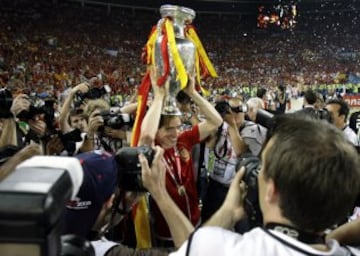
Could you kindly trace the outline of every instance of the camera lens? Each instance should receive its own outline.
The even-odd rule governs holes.
[[[232,112],[238,113],[242,112],[242,110],[240,106],[235,106],[237,107],[231,107]]]

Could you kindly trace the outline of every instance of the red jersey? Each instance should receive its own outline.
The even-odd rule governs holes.
[[[194,174],[194,168],[191,154],[193,146],[200,142],[199,127],[196,125],[189,130],[184,131],[179,135],[176,148],[171,148],[164,151],[164,161],[166,161],[167,168],[166,173],[166,185],[168,193],[181,210],[188,218],[194,226],[199,222],[200,217],[199,202]],[[154,230],[156,235],[161,238],[172,238],[167,224],[154,200],[151,200],[152,211],[154,218]],[[180,162],[180,168],[178,168],[179,164]]]

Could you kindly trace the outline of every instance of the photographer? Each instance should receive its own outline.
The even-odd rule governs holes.
[[[248,151],[248,146],[246,142],[240,134],[240,130],[243,124],[245,128],[245,122],[244,118],[246,109],[242,109],[244,105],[242,103],[239,99],[234,98],[227,101],[221,101],[216,104],[215,108],[223,118],[224,122],[212,136],[207,140],[204,155],[205,166],[209,174],[209,182],[206,194],[203,202],[202,215],[202,221],[206,221],[221,205],[227,193],[229,185],[234,177],[236,164],[238,160],[238,157]]]
[[[129,137],[128,132],[132,125],[132,121],[130,114],[136,111],[137,104],[133,103],[116,109],[114,113],[106,101],[102,99],[97,99],[95,100],[89,100],[85,106],[84,113],[88,118],[88,130],[80,147],[79,152],[86,152],[97,149],[102,149],[111,152],[115,152],[123,146],[124,142],[127,143]]]
[[[65,217],[65,234],[73,234],[81,236],[91,240],[97,256],[126,255],[168,255],[169,251],[161,248],[156,249],[140,250],[129,248],[117,242],[109,241],[104,237],[105,231],[118,223],[127,213],[131,211],[131,207],[136,203],[137,196],[128,192],[124,191],[120,188],[125,194],[116,192],[117,188],[118,168],[114,155],[99,151],[83,153],[77,156],[81,163],[83,168],[84,176],[83,182],[77,195],[75,200],[67,203]],[[162,163],[163,151],[160,147],[156,147],[155,151],[155,155],[150,168],[145,157],[141,154],[139,157],[142,168],[143,184],[148,188],[149,192],[157,196],[159,189],[158,184],[165,181],[165,171]]]
[[[23,139],[26,131],[21,130],[19,126],[14,117],[14,111],[17,109],[26,109],[30,104],[29,102],[24,100],[20,100],[20,97],[16,97],[14,101],[11,93],[7,88],[0,89],[0,148],[8,145],[19,146],[24,146]]]
[[[71,113],[71,106],[75,97],[77,93],[87,93],[89,90],[89,86],[88,84],[84,82],[77,85],[74,88],[70,89],[70,90],[63,104],[60,112],[59,121],[61,131],[64,133],[70,132],[72,129],[79,128],[80,124],[78,125],[74,124],[73,122],[73,118],[78,116]]]
[[[42,148],[43,154],[47,155],[58,154],[62,151],[64,147],[57,134],[57,130],[55,126],[56,119],[55,121],[54,111],[54,99],[40,100],[43,105],[39,106],[34,103],[34,99],[30,99],[30,97],[24,94],[20,94],[15,97],[11,107],[11,111],[16,118],[16,130],[18,145],[27,145],[33,142],[41,144]]]
[[[203,227],[194,232],[178,251],[169,255],[262,255],[349,255],[353,254],[360,255],[360,251],[347,246],[340,246],[337,241],[332,240],[325,242],[324,231],[345,218],[353,206],[360,187],[360,167],[359,159],[355,150],[344,138],[341,132],[325,122],[301,118],[294,116],[286,116],[277,119],[274,129],[262,152],[261,157],[262,162],[257,180],[260,206],[263,217],[264,228],[255,228],[242,236],[226,230],[232,228],[236,222],[246,217],[243,201],[247,191],[255,189],[254,184],[243,182],[249,174],[257,171],[258,165],[249,170],[243,168],[236,175],[230,187],[229,192],[223,205]]]

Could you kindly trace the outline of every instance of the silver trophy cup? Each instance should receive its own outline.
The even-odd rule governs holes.
[[[190,24],[195,17],[195,12],[191,9],[184,7],[173,5],[164,5],[160,7],[160,12],[162,19],[160,19],[157,25],[157,29],[159,30],[159,35],[155,43],[155,62],[158,72],[158,76],[162,76],[164,72],[164,61],[161,52],[161,44],[163,37],[160,32],[161,29],[166,17],[170,17],[172,21],[175,37],[176,45],[185,68],[188,74],[193,74],[195,71],[195,57],[196,47],[192,42],[185,37],[185,31],[186,24]],[[176,79],[177,74],[171,53],[168,49],[170,73],[169,71],[169,83],[165,83],[167,94],[164,101],[162,112],[163,115],[180,115],[182,114],[176,103],[176,96],[181,88],[180,81]]]

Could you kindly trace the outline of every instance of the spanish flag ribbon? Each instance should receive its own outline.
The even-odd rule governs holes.
[[[151,242],[150,221],[149,223],[147,204],[145,196],[143,196],[139,201],[132,211],[137,241],[137,247],[142,249],[151,248]],[[138,104],[135,121],[132,132],[131,146],[137,146],[139,140],[141,129],[141,124],[146,112],[147,101],[149,92],[151,86],[150,75],[149,71],[147,71],[138,90]]]
[[[218,77],[218,76],[201,42],[193,26],[189,25],[187,27],[186,34],[187,38],[192,41],[195,45],[198,52],[200,56],[200,60],[206,65],[204,65],[209,72],[209,74],[213,77]]]
[[[145,63],[145,64],[149,64],[153,63],[153,54],[154,50],[155,42],[158,36],[157,30],[156,26],[153,26],[152,30],[150,33],[149,38],[145,46],[145,57],[143,58]]]

